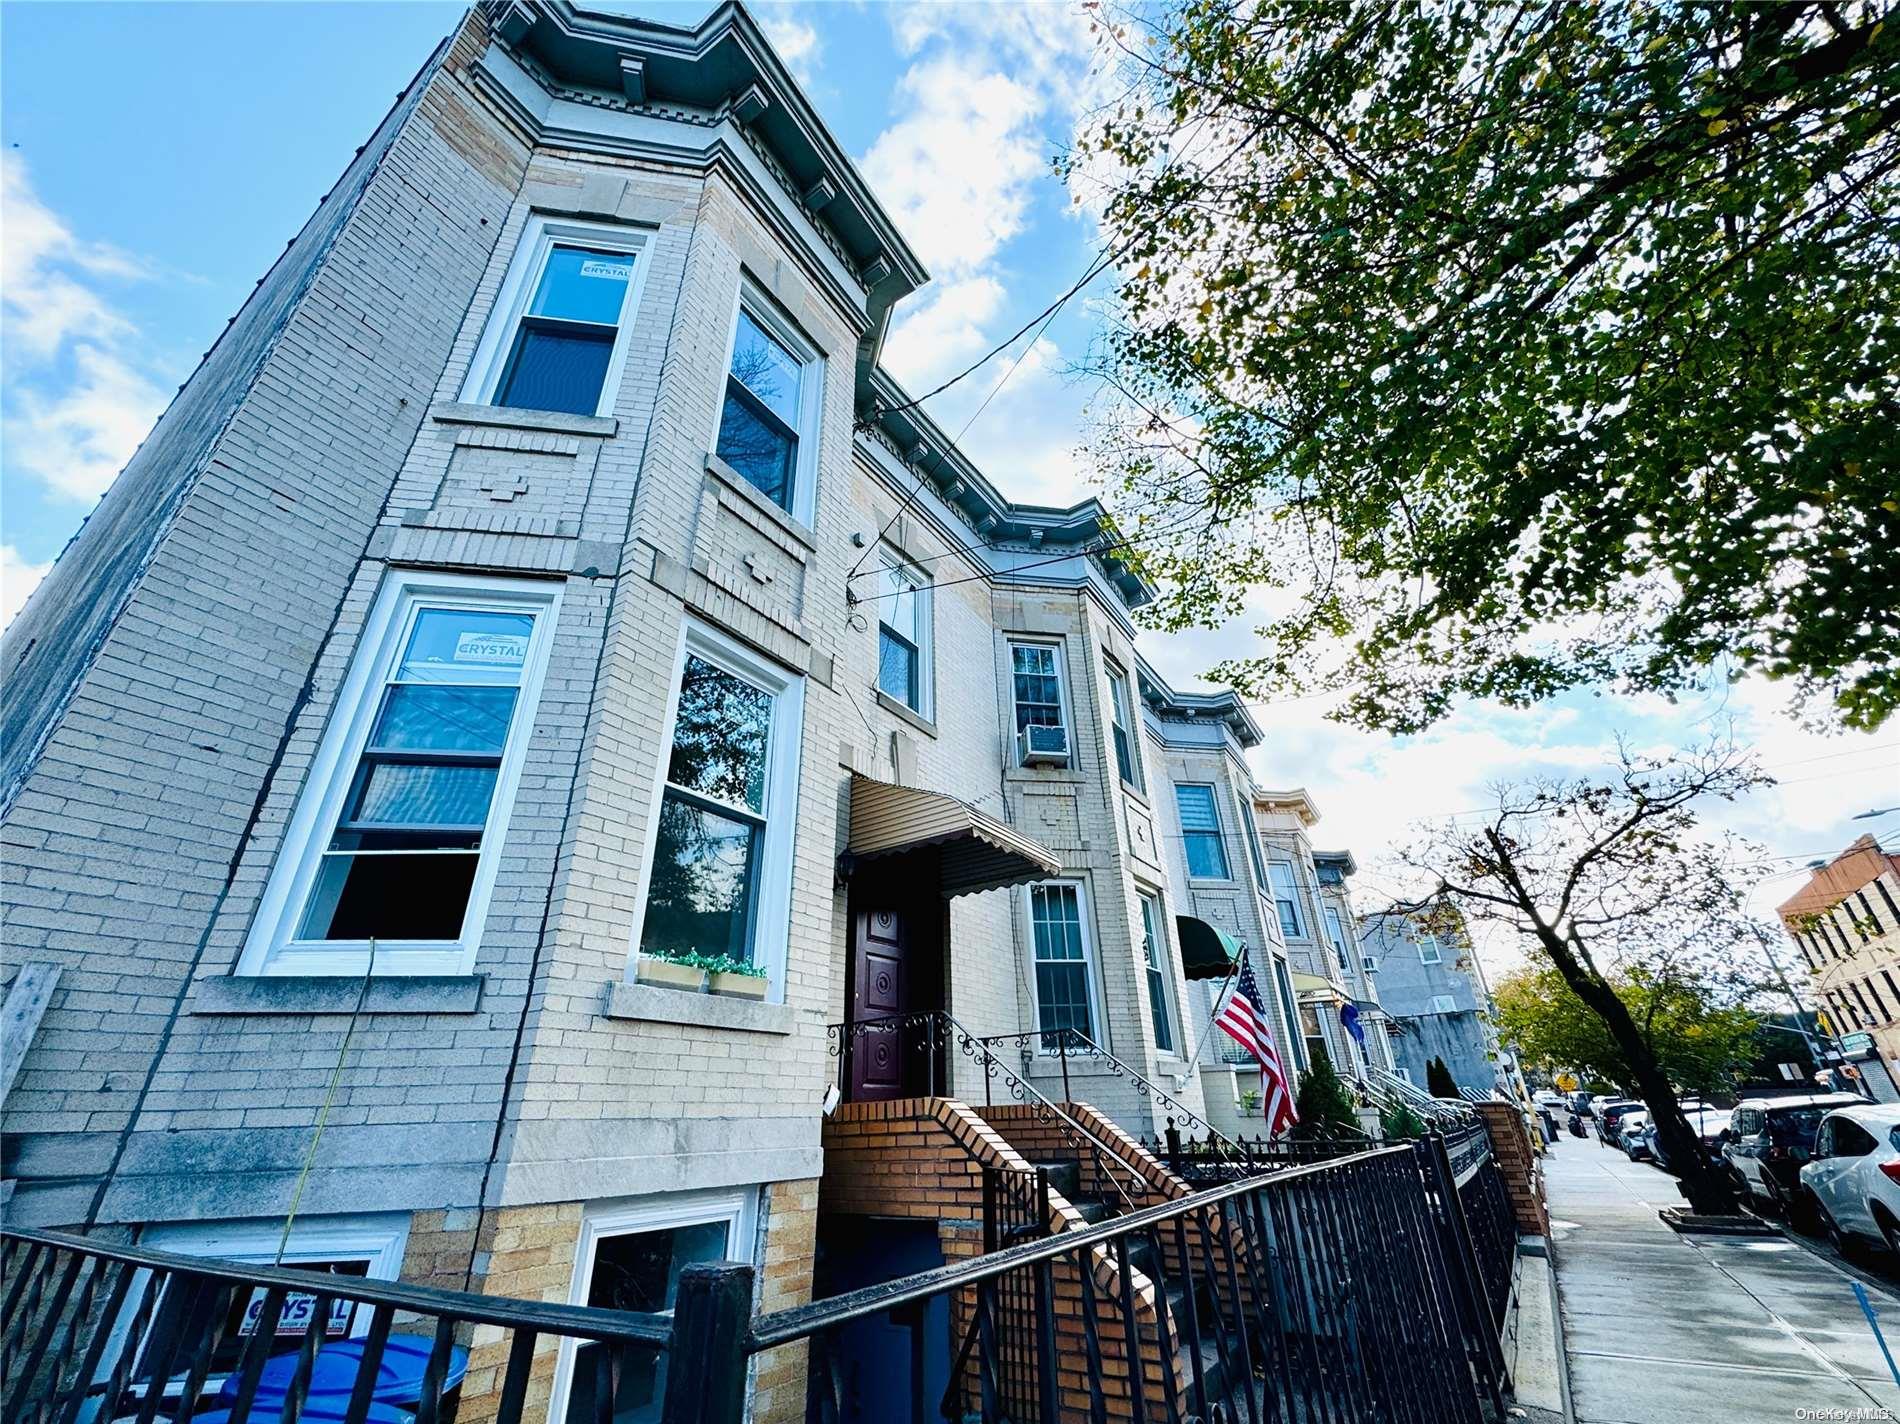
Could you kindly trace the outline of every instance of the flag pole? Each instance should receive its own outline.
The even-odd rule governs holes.
[[[1221,982],[1221,987],[1211,1004],[1209,1016],[1196,1043],[1192,1045],[1184,1061],[1190,1065],[1197,1064],[1199,1048],[1205,1043],[1208,1033],[1213,1027],[1221,1006],[1238,973],[1239,962],[1236,958],[1230,965],[1228,972]],[[1241,950],[1245,953],[1245,945]]]

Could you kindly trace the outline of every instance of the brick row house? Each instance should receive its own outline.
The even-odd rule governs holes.
[[[1116,555],[1107,511],[1012,503],[877,365],[892,310],[927,274],[742,7],[727,3],[692,29],[519,0],[477,6],[440,47],[247,301],[5,636],[1,707],[7,981],[22,993],[3,1119],[9,1221],[102,1231],[187,1254],[267,1261],[536,1299],[662,1310],[683,1263],[727,1257],[757,1264],[761,1310],[980,1250],[964,1176],[1068,1158],[1057,1228],[1100,1198],[1163,1199],[1181,1189],[1138,1144],[1175,1116],[1246,1128],[1237,1072],[1207,1021],[1238,946],[1253,952],[1283,1055],[1366,1067],[1337,1010],[1377,1010],[1342,893],[1352,859],[1305,846],[1304,795],[1261,792],[1245,762],[1263,733],[1235,695],[1174,691],[1137,650],[1133,614],[1154,591]],[[790,1350],[755,1367],[754,1418],[803,1417],[806,1360]],[[551,1417],[588,1418],[593,1384],[568,1345],[536,1376]],[[621,1376],[615,1418],[655,1418],[665,1358]],[[1025,1103],[1059,1099],[1072,1110],[1056,1134]],[[1292,868],[1298,928],[1275,901]]]
[[[1845,1057],[1867,1066],[1859,1070],[1882,1098],[1893,1092],[1885,1066],[1900,1060],[1900,860],[1871,835],[1861,837],[1832,859],[1812,863],[1807,882],[1776,910],[1808,973],[1811,991],[1837,1037],[1846,1039]]]

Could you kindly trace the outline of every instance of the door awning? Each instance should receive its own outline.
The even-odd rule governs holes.
[[[945,898],[1025,883],[1060,874],[1061,862],[1051,850],[954,796],[921,788],[898,786],[853,773],[850,788],[850,830],[847,852],[853,863],[930,847],[939,849],[940,891]]]
[[[1344,1001],[1339,989],[1324,977],[1294,970],[1291,975],[1295,990],[1303,999],[1310,998]]]
[[[1176,915],[1176,922],[1182,957],[1184,977],[1189,980],[1221,979],[1227,977],[1238,962],[1243,947],[1234,937],[1201,919],[1186,915]]]

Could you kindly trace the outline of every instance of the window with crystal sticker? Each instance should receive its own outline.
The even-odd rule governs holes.
[[[525,301],[515,309],[506,355],[494,388],[494,401],[500,405],[593,416],[612,401],[606,389],[628,313],[636,268],[634,253],[544,239],[534,249],[540,263]]]
[[[536,621],[531,613],[425,605],[415,607],[401,651],[381,688],[378,708],[343,806],[321,859],[296,938],[304,940],[454,940],[460,936]]]
[[[738,312],[716,450],[720,458],[779,507],[791,509],[798,466],[808,364],[743,305]]]

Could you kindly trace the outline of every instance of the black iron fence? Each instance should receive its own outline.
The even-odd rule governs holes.
[[[208,1261],[43,1232],[0,1235],[0,1401],[9,1424],[247,1424],[516,1424],[526,1416],[569,1424],[609,1424],[617,1416],[658,1417],[666,1424],[739,1424],[752,1356],[808,1346],[811,1416],[821,1424],[978,1419],[987,1424],[1259,1424],[1263,1421],[1478,1423],[1483,1403],[1500,1412],[1507,1379],[1499,1340],[1515,1242],[1501,1181],[1488,1151],[1436,1137],[1279,1170],[1051,1236],[1047,1179],[1004,1173],[985,1186],[985,1254],[882,1285],[754,1318],[752,1267],[731,1263],[684,1267],[674,1313],[649,1315],[529,1302],[301,1271]],[[832,1369],[854,1327],[865,1321],[912,1322],[908,1383],[868,1402],[842,1398]]]
[[[1167,1121],[1160,1138],[1139,1138],[1139,1142],[1184,1182],[1197,1188],[1250,1178],[1293,1167],[1313,1165],[1376,1149],[1380,1145],[1363,1135],[1325,1139],[1307,1139],[1192,1136],[1182,1132],[1174,1120]]]
[[[729,1278],[683,1286],[676,1315],[646,1315],[455,1292],[340,1275],[197,1258],[53,1233],[0,1233],[0,1279],[5,1281],[0,1335],[0,1416],[13,1424],[192,1424],[294,1424],[301,1418],[333,1424],[471,1424],[477,1420],[516,1424],[534,1404],[545,1419],[556,1364],[566,1372],[566,1424],[605,1424],[641,1403],[665,1404],[667,1420],[700,1418],[674,1409],[693,1407],[709,1392],[720,1399],[709,1419],[743,1407],[744,1376],[711,1380],[663,1367],[667,1351],[718,1338],[711,1326],[734,1289]]]

